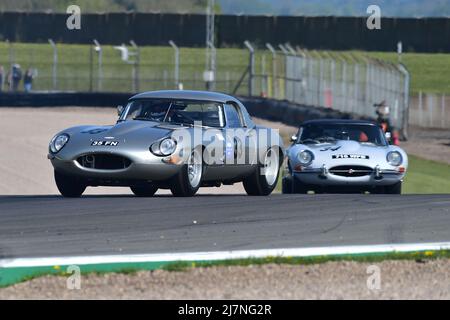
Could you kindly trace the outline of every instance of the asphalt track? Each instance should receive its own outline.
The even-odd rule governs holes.
[[[137,198],[130,196],[87,196],[80,199],[66,199],[56,196],[0,196],[0,258],[108,255],[114,254],[169,253],[210,251],[316,247],[331,246],[437,242],[450,241],[450,195],[273,195],[269,197],[254,197],[230,195],[206,195],[190,198],[174,198],[170,196],[159,196],[152,198]]]

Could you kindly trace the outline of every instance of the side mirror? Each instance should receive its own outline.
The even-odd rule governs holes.
[[[387,132],[386,131],[385,136],[388,141],[390,141],[392,136],[391,137],[391,132]]]
[[[124,110],[124,106],[120,105],[118,106],[117,107],[117,113],[119,117],[121,116]]]
[[[298,139],[299,138],[295,135],[293,135],[292,137],[291,135],[290,141],[292,142],[296,142]]]

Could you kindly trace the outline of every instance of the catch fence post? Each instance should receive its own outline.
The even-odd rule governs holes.
[[[253,47],[250,42],[247,39],[244,43],[244,44],[247,48],[249,51],[249,71],[248,90],[248,94],[250,97],[253,96],[253,84],[255,69],[255,59],[254,54],[255,56],[255,51]]]
[[[174,78],[175,86],[177,90],[180,89],[179,74],[179,49],[177,45],[176,45],[174,41],[170,40],[169,42],[170,46],[174,49],[175,56],[174,54],[175,62],[174,60],[175,65],[174,74]]]
[[[266,47],[268,48],[272,55],[272,78],[273,96],[276,100],[277,99],[279,98],[278,93],[278,84],[277,65],[277,55],[276,51],[273,46],[269,43],[266,43]]]
[[[57,72],[58,56],[57,47],[55,43],[52,39],[48,39],[48,41],[51,46],[53,50],[53,56],[52,75],[52,86],[53,90],[57,90]]]
[[[93,41],[95,45],[94,49],[98,54],[98,91],[102,91],[103,72],[102,70],[103,64],[102,59],[103,61],[103,50],[99,42],[95,39]]]

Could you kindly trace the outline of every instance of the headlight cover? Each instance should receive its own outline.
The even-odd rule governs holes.
[[[400,166],[403,162],[403,158],[400,152],[396,151],[392,151],[388,153],[386,158],[388,163],[394,166]]]
[[[176,141],[170,138],[166,138],[162,140],[155,143],[151,145],[150,150],[152,153],[158,156],[166,156],[170,155],[175,152],[177,144]]]
[[[57,153],[66,145],[69,140],[69,135],[67,134],[60,134],[62,135],[58,135],[53,138],[50,144],[50,151],[53,153]]]
[[[312,152],[308,150],[304,150],[300,152],[299,152],[297,156],[297,158],[301,165],[306,166],[310,165],[314,159],[314,156]]]

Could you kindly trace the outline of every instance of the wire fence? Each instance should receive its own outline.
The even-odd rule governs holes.
[[[390,107],[390,121],[396,127],[402,129],[403,137],[407,135],[406,131],[408,119],[409,91],[409,74],[402,64],[397,65],[361,55],[311,51],[295,49],[288,45],[279,45],[276,49],[268,43],[264,50],[254,48],[249,42],[245,43],[247,49],[222,49],[217,51],[216,70],[212,86],[204,79],[206,51],[200,48],[179,48],[172,42],[166,47],[138,47],[132,40],[129,45],[114,46],[103,46],[94,40],[93,45],[58,45],[50,41],[49,45],[41,44],[18,44],[6,42],[0,43],[0,66],[4,66],[2,86],[3,90],[12,90],[12,85],[7,81],[7,73],[11,74],[14,65],[20,64],[22,69],[32,69],[34,77],[32,91],[126,92],[135,92],[166,89],[183,89],[202,90],[212,88],[217,91],[238,95],[260,96],[289,101],[310,106],[330,108],[349,113],[372,118],[376,116],[374,105],[383,102]],[[435,108],[424,103],[420,112]]]
[[[23,75],[28,68],[33,70],[34,77],[32,87],[32,91],[68,91],[91,92],[134,92],[182,88],[196,90],[205,90],[207,86],[203,75],[205,67],[205,51],[200,48],[180,48],[180,58],[176,67],[175,52],[171,47],[144,47],[96,45],[57,45],[12,43],[4,42],[0,44],[0,67],[3,66],[3,80],[0,84],[1,91],[11,91],[13,86],[7,80],[7,75],[13,73],[13,65],[19,65]],[[248,65],[248,55],[246,51],[238,49],[226,49],[225,52],[218,53],[217,72],[214,83],[215,91],[232,92]],[[247,83],[243,83],[238,89],[238,94],[247,94]],[[24,84],[23,79],[16,90],[24,91]],[[127,54],[123,57],[121,50],[126,47]]]
[[[413,98],[411,102],[409,114],[409,124],[426,128],[433,128],[450,129],[450,97],[444,94],[428,93],[419,92],[418,96]]]
[[[309,52],[304,50],[290,50],[290,52],[279,55],[272,54],[271,66],[267,64],[267,58],[262,58],[260,63],[266,64],[262,69],[264,74],[255,75],[256,82],[254,86],[255,92],[264,92],[268,96],[301,104],[335,109],[344,112],[372,118],[376,117],[376,109],[374,105],[383,103],[390,108],[390,122],[399,129],[403,129],[403,136],[407,135],[409,96],[409,73],[403,65],[397,65],[363,56],[357,56],[349,54]]]

